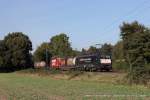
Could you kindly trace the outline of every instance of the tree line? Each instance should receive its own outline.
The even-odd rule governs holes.
[[[52,56],[67,58],[68,57],[74,57],[79,55],[83,55],[92,54],[101,53],[103,55],[111,55],[112,53],[113,46],[110,44],[105,43],[105,44],[100,47],[102,48],[96,48],[95,46],[91,46],[87,49],[82,48],[82,50],[81,51],[77,50],[74,50],[71,46],[71,42],[70,44],[69,37],[64,33],[59,33],[61,34],[52,37],[49,42],[43,42],[36,50],[33,55],[34,55],[34,60],[38,62],[39,61],[46,61],[46,59],[50,60]],[[48,55],[49,57],[47,58],[46,56]]]
[[[32,43],[28,36],[24,34],[21,32],[11,32],[13,33],[8,33],[8,35],[3,38],[5,39],[1,40],[0,41],[0,70],[13,71],[27,68],[32,67],[34,66],[34,62],[47,61],[49,62],[51,58],[52,57],[56,56],[57,57],[74,57],[78,55],[93,54],[100,52],[104,55],[105,54],[111,54],[112,52],[113,47],[111,44],[107,44],[107,43],[103,45],[102,46],[101,48],[97,48],[93,46],[90,46],[88,50],[87,50],[83,48],[82,51],[74,50],[71,45],[71,41],[70,43],[69,38],[65,33],[61,33],[50,38],[49,42],[44,42],[39,46],[37,48],[33,54],[31,53],[32,49]]]
[[[73,57],[79,55],[100,53],[102,55],[112,55],[113,65],[113,66],[116,70],[120,70],[127,71],[128,73],[128,78],[129,82],[134,83],[147,83],[147,82],[150,78],[150,29],[147,27],[141,24],[136,21],[135,21],[131,23],[126,23],[124,22],[120,27],[120,41],[119,41],[114,45],[106,43],[105,43],[99,48],[98,48],[93,45],[91,46],[87,49],[82,48],[81,52],[72,48],[71,43],[69,40],[69,38],[65,33],[61,33],[50,38],[49,42],[44,42],[38,47],[37,48],[33,54],[31,53],[32,49],[32,43],[29,37],[21,32],[16,32],[10,33],[9,32],[7,36],[5,36],[3,40],[0,40],[0,70],[8,70],[10,71],[23,69],[28,68],[33,66],[34,62],[50,60],[52,56],[63,57]]]

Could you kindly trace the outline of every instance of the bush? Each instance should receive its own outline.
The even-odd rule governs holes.
[[[127,77],[129,79],[129,83],[133,84],[131,83],[140,84],[147,84],[149,82],[150,78],[150,72],[149,74],[150,71],[148,66],[147,68],[147,65],[142,62],[144,62],[142,57],[138,57],[136,61],[134,62],[136,63],[133,63],[129,70]]]
[[[135,68],[131,71],[129,72],[127,76],[128,80],[128,81],[131,85],[132,83],[139,84],[145,84],[145,86],[148,82],[150,78],[149,74],[150,75],[148,72],[149,71],[144,68],[138,67],[137,67]]]
[[[128,67],[129,65],[124,61],[114,61],[112,67],[113,65],[113,69],[117,71],[126,71],[130,68]]]

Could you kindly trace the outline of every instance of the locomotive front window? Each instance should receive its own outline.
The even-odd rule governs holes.
[[[111,59],[111,56],[101,56],[101,59]]]
[[[106,59],[110,59],[111,57],[110,56],[106,56]]]

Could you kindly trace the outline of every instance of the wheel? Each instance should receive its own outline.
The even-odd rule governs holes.
[[[106,69],[107,72],[110,72],[110,69]]]

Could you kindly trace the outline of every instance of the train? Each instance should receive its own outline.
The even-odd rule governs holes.
[[[73,57],[68,57],[64,58],[60,57],[52,57],[49,63],[48,67],[52,69],[68,70],[73,70],[88,71],[112,71],[112,60],[110,55],[99,55],[93,54],[91,55],[84,55]],[[45,64],[43,60],[42,62],[35,63],[35,68],[39,68],[44,67],[46,66],[46,62]]]

